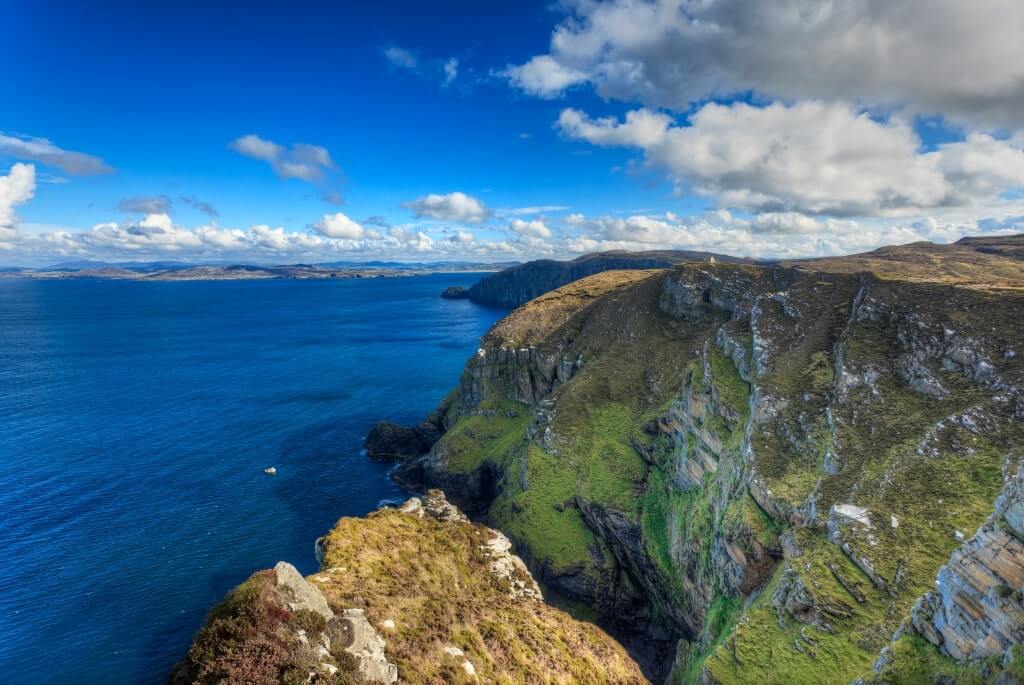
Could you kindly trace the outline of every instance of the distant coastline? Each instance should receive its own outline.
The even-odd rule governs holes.
[[[57,265],[40,268],[12,268],[0,269],[0,279],[20,279],[65,280],[87,278],[148,281],[217,281],[221,280],[322,279],[384,278],[423,275],[437,273],[498,272],[515,263],[441,263],[400,265],[396,263],[359,265],[355,264],[302,264],[269,266],[244,264],[216,265],[142,263],[138,264],[85,264],[78,266]]]

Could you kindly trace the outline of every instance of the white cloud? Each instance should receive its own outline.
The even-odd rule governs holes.
[[[313,224],[313,229],[319,233],[328,237],[354,240],[358,240],[364,237],[366,232],[363,226],[348,217],[339,211],[338,213],[324,215],[318,223]]]
[[[418,61],[415,55],[411,51],[398,46],[392,45],[385,48],[383,52],[385,57],[389,63],[396,67],[411,70],[415,70],[418,65]]]
[[[727,211],[717,210],[700,216],[680,217],[670,212],[660,215],[607,216],[588,218],[582,215],[572,215],[565,223],[577,233],[565,240],[564,250],[576,254],[595,251],[668,249],[707,251],[737,256],[766,257],[805,257],[848,254],[870,250],[883,245],[902,244],[924,240],[947,243],[965,236],[983,233],[1011,233],[1022,228],[1013,216],[981,221],[951,214],[940,214],[915,218],[863,219],[814,218],[792,213],[764,214],[751,218],[738,217]]]
[[[587,72],[568,66],[564,63],[548,55],[541,55],[533,58],[521,66],[509,66],[501,73],[514,84],[532,95],[548,98],[555,97],[568,87],[584,82],[588,79]]]
[[[448,236],[447,240],[454,243],[458,243],[467,244],[475,242],[475,236],[473,233],[463,230],[457,230]]]
[[[453,57],[445,61],[442,68],[444,74],[443,85],[447,86],[454,82],[458,75],[459,64],[459,60]]]
[[[763,108],[740,103],[729,105],[707,104],[692,115],[688,126],[675,126],[667,115],[643,110],[630,112],[622,123],[613,119],[591,119],[577,110],[563,110],[558,123],[564,135],[597,144],[642,148],[649,165],[664,168],[681,189],[690,188],[701,194],[716,197],[720,205],[756,211],[791,211],[845,215],[879,215],[993,201],[1001,194],[1024,185],[1024,149],[983,134],[972,134],[963,141],[945,144],[932,152],[920,153],[921,142],[908,124],[896,117],[880,122],[843,104],[809,101],[787,106],[776,103]]]
[[[662,142],[673,121],[668,115],[644,109],[631,111],[625,115],[625,121],[621,123],[612,118],[591,119],[581,111],[573,109],[565,109],[560,114],[558,125],[562,132],[573,138],[585,140],[595,145],[610,146],[621,146],[647,148]]]
[[[599,2],[578,0],[567,4],[574,12],[552,32],[549,52],[504,72],[514,85],[538,96],[554,97],[567,87],[588,81],[604,96],[659,107],[683,108],[696,101],[752,91],[769,98],[838,100],[893,107],[906,106],[917,112],[942,114],[957,119],[1018,127],[1024,116],[1024,60],[1020,59],[1020,38],[1024,33],[1024,5],[1017,0],[786,0],[614,0]]]
[[[456,191],[448,194],[430,194],[403,204],[412,211],[417,217],[459,222],[476,223],[484,222],[488,215],[488,211],[481,201],[464,193]]]
[[[248,134],[230,142],[229,148],[245,156],[269,163],[281,179],[294,178],[309,182],[320,182],[326,172],[337,168],[327,149],[321,146],[299,143],[286,147],[253,134]]]
[[[15,158],[29,160],[56,167],[69,174],[83,176],[112,173],[113,169],[100,158],[80,152],[64,150],[46,139],[23,136],[11,136],[0,133],[0,155],[8,155]]]
[[[0,240],[14,237],[17,218],[13,207],[25,203],[34,196],[35,188],[35,168],[32,164],[14,163],[6,176],[0,176]]]
[[[792,212],[781,212],[779,213],[768,213],[757,215],[751,224],[751,229],[757,233],[784,234],[815,234],[820,232],[826,227],[823,222],[803,214]]]
[[[521,219],[514,219],[509,226],[512,231],[523,236],[532,236],[544,239],[552,238],[552,230],[541,221],[537,220],[525,221]]]

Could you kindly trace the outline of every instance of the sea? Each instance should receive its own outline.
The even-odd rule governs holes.
[[[161,683],[185,652],[209,609],[251,573],[285,559],[307,574],[317,570],[313,543],[341,516],[360,516],[406,495],[388,479],[388,465],[368,460],[361,442],[378,419],[417,423],[456,385],[462,368],[484,333],[505,312],[438,296],[446,286],[473,284],[481,275],[462,273],[375,279],[158,282],[103,280],[0,280],[0,683]]]

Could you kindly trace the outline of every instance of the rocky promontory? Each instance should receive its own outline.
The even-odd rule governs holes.
[[[470,295],[469,290],[461,286],[450,286],[442,292],[441,297],[445,299],[469,299]]]
[[[305,579],[287,562],[253,575],[212,611],[184,661],[176,667],[169,681],[175,685],[194,683],[268,684],[275,683],[322,683],[334,685],[364,683],[647,683],[642,673],[621,646],[596,626],[573,618],[543,601],[540,589],[521,559],[511,553],[511,542],[500,532],[471,522],[437,490],[393,508],[383,508],[363,518],[344,518],[316,544],[321,570]]]

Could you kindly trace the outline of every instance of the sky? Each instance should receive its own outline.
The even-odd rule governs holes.
[[[542,257],[567,258],[598,250],[697,249],[752,257],[792,257],[843,254],[920,240],[951,242],[965,235],[1024,232],[1024,6],[1019,0],[626,0],[543,2],[165,3],[0,0],[0,266],[40,266],[77,260],[287,263],[337,261],[516,261]]]

